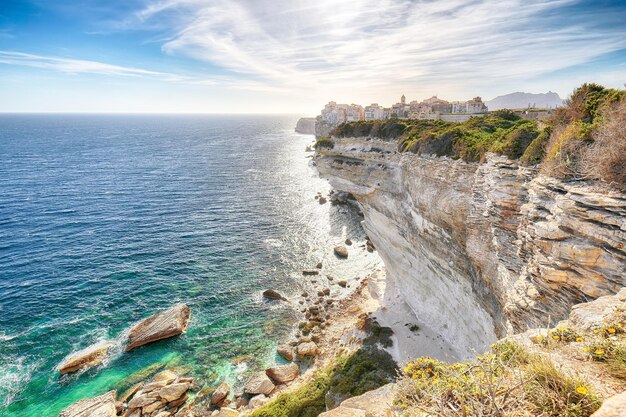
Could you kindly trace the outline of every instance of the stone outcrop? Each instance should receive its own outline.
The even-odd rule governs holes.
[[[315,125],[316,119],[314,118],[300,118],[297,122],[295,129],[297,133],[314,135],[315,133]]]
[[[80,351],[74,353],[64,360],[62,364],[58,367],[61,375],[77,371],[82,369],[99,365],[108,357],[109,351],[114,344],[110,342],[103,343],[98,343]]]
[[[189,307],[185,304],[179,304],[144,320],[134,325],[130,331],[126,351],[129,351],[140,346],[160,340],[176,336],[182,333],[186,330],[190,317],[191,312]]]
[[[193,379],[182,377],[169,370],[165,370],[155,375],[150,382],[143,383],[138,387],[133,387],[134,392],[126,396],[125,400],[122,404],[122,409],[126,416],[148,416],[152,415],[156,416],[165,417],[175,416],[180,410],[184,411],[183,406],[188,399],[188,392],[192,387]]]
[[[626,288],[622,288],[615,296],[606,296],[600,297],[592,302],[580,304],[573,306],[569,318],[570,322],[575,326],[583,330],[589,331],[603,326],[612,325],[619,321],[618,317],[626,310]]]
[[[266,369],[266,375],[270,377],[274,381],[280,384],[292,381],[298,376],[300,371],[298,365],[294,363],[290,363],[290,364],[274,366]]]
[[[116,391],[113,390],[99,396],[89,399],[80,400],[68,407],[62,410],[59,417],[114,417],[117,415],[116,404]]]
[[[555,323],[566,317],[572,305],[614,293],[626,283],[626,195],[618,191],[587,183],[564,182],[538,174],[534,169],[523,167],[503,157],[489,154],[486,161],[481,164],[397,152],[397,142],[369,138],[333,138],[334,148],[317,150],[315,160],[321,176],[329,180],[334,189],[354,196],[364,216],[364,228],[386,265],[387,281],[383,304],[402,300],[415,315],[414,321],[441,335],[448,344],[455,347],[457,358],[466,358],[507,334]]]

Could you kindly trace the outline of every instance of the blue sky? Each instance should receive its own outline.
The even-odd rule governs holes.
[[[315,1],[253,0],[78,0],[0,0],[0,111],[283,113],[316,114],[326,101],[391,104],[404,92],[409,100],[426,98],[435,94],[448,99],[466,99],[480,94],[485,99],[516,91],[539,92],[556,91],[563,97],[584,81],[622,88],[626,80],[626,11],[625,1],[467,0],[428,1],[392,0]]]

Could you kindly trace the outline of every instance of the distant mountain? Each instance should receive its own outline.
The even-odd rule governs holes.
[[[532,93],[516,92],[496,97],[496,98],[485,102],[490,111],[502,109],[516,109],[532,107],[539,108],[553,108],[563,106],[563,101],[557,93],[552,92],[535,94]]]

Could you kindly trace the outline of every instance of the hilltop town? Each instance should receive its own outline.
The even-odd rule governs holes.
[[[357,104],[339,104],[334,101],[327,103],[316,118],[304,118],[300,120],[296,132],[314,134],[319,137],[328,135],[332,129],[343,123],[357,121],[367,121],[393,119],[431,120],[441,120],[462,123],[474,117],[482,116],[490,112],[488,105],[478,96],[466,101],[448,101],[435,96],[419,101],[415,100],[407,102],[405,95],[402,95],[399,102],[387,107],[374,103],[364,107]],[[552,112],[552,108],[537,108],[530,104],[525,108],[512,109],[519,115],[528,119],[540,120],[547,119]]]

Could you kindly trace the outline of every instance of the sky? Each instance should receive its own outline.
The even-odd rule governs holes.
[[[517,91],[536,93],[554,91],[565,97],[582,82],[596,82],[609,87],[623,88],[626,81],[626,1],[524,0],[348,0],[75,0],[0,0],[0,112],[160,112],[183,113],[282,113],[314,115],[330,100],[347,103],[392,105],[404,93],[409,101],[434,95],[451,100],[465,100],[478,95],[486,99]]]

